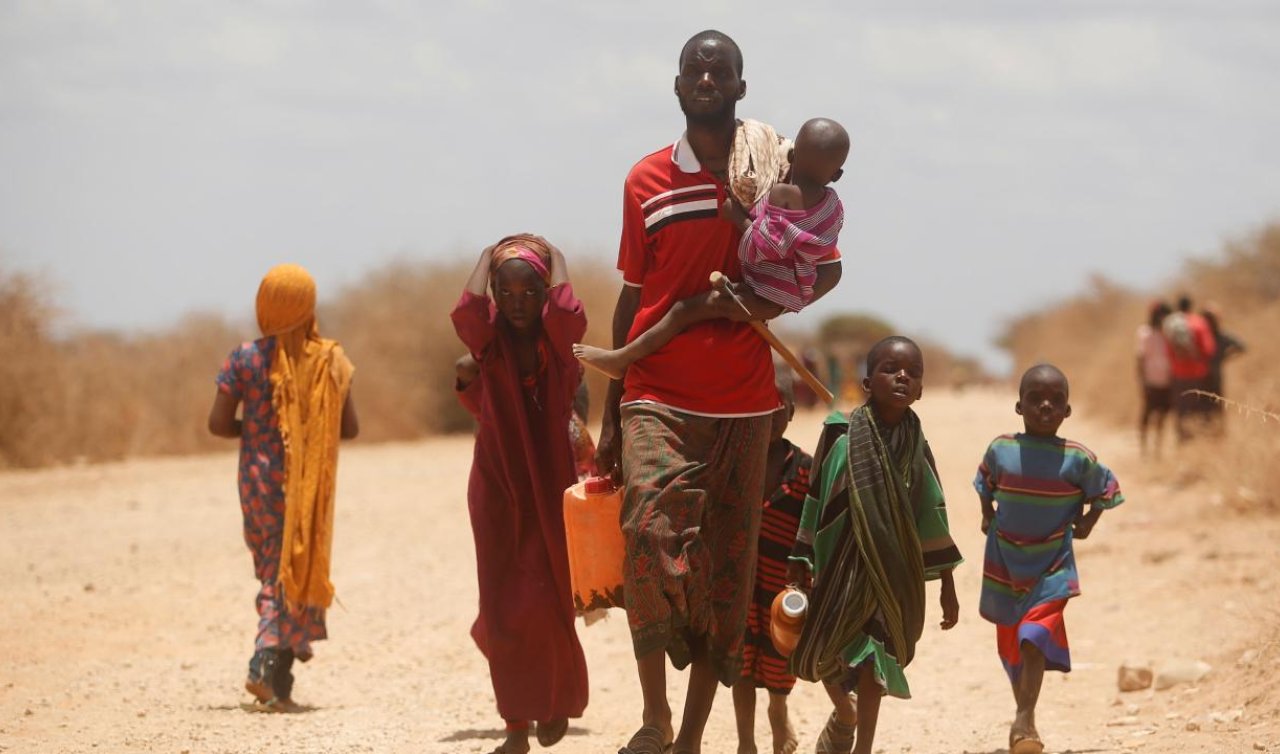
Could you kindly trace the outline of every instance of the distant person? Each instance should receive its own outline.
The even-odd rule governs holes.
[[[998,436],[988,447],[974,481],[982,506],[982,531],[987,537],[980,604],[980,615],[996,624],[997,650],[1012,685],[1017,707],[1008,742],[1010,754],[1039,754],[1044,748],[1034,718],[1045,669],[1069,672],[1072,666],[1063,615],[1068,599],[1081,594],[1072,543],[1089,535],[1104,511],[1121,504],[1124,499],[1114,475],[1086,447],[1056,435],[1061,423],[1071,415],[1068,379],[1057,367],[1042,363],[1027,370],[1022,377],[1015,410],[1023,419],[1025,432]]]
[[[738,248],[744,284],[758,297],[795,313],[814,300],[818,265],[840,260],[835,246],[843,221],[843,208],[837,193],[827,185],[839,179],[850,148],[849,135],[838,122],[820,117],[803,123],[794,145],[790,183],[776,183],[748,216],[734,199],[725,199],[721,215],[743,233]],[[574,354],[586,364],[617,380],[622,377],[630,364],[659,350],[692,324],[725,316],[726,302],[713,291],[676,302],[657,323],[619,349],[611,350],[580,344],[574,346]]]
[[[1209,302],[1202,311],[1202,315],[1214,340],[1214,350],[1209,362],[1209,370],[1205,382],[1205,390],[1219,398],[1225,398],[1223,374],[1223,365],[1225,361],[1246,351],[1244,342],[1232,334],[1220,328],[1220,313],[1216,304]],[[1221,421],[1224,407],[1221,401],[1210,398],[1207,410],[1212,422],[1221,429]]]
[[[1140,448],[1144,454],[1147,449],[1148,427],[1154,423],[1155,437],[1154,443],[1155,455],[1159,454],[1166,417],[1173,407],[1172,373],[1170,345],[1163,332],[1163,322],[1173,309],[1163,301],[1158,301],[1151,304],[1148,322],[1140,325],[1137,331],[1137,371],[1142,397],[1142,405],[1139,424]]]
[[[476,552],[480,610],[470,634],[488,662],[499,714],[505,720],[506,738],[493,754],[524,754],[530,750],[528,727],[536,722],[536,738],[544,748],[562,740],[570,718],[581,717],[588,700],[587,668],[576,632],[563,517],[563,492],[578,480],[568,430],[581,371],[571,352],[571,344],[581,338],[588,324],[581,302],[574,296],[562,252],[539,236],[512,235],[483,250],[451,318],[479,371],[459,396],[479,420],[468,490],[468,501]]]
[[[257,599],[258,629],[245,687],[255,697],[257,710],[292,713],[300,708],[292,700],[294,660],[306,662],[313,656],[311,643],[326,638],[325,615],[335,592],[329,579],[339,439],[355,438],[359,428],[350,388],[354,367],[337,341],[319,338],[315,317],[316,285],[306,269],[289,263],[271,268],[260,284],[256,303],[257,321],[263,337],[233,349],[217,376],[217,391],[207,424],[213,435],[241,440],[238,480],[245,540],[253,556],[255,574],[261,584]],[[235,418],[239,405],[243,404],[243,419]]]
[[[812,573],[810,604],[799,642],[791,658],[790,670],[803,679],[822,682],[834,708],[818,740],[817,751],[871,754],[882,695],[910,698],[905,669],[912,660],[925,623],[925,580],[941,579],[941,627],[946,631],[958,624],[959,608],[952,571],[963,560],[949,533],[944,496],[920,420],[911,407],[923,394],[924,358],[917,344],[903,336],[891,336],[876,343],[867,354],[866,402],[847,416],[834,412],[826,421],[814,457],[815,474],[805,503],[792,559],[792,580],[802,580]]]
[[[789,366],[775,363],[776,382],[783,405],[772,414],[771,440],[765,465],[765,495],[758,543],[755,581],[748,610],[742,674],[732,689],[740,752],[756,750],[754,737],[757,688],[765,688],[768,698],[768,718],[772,735],[772,751],[776,754],[793,754],[799,743],[789,717],[787,699],[797,679],[787,669],[788,660],[777,651],[771,637],[771,607],[775,598],[787,585],[788,558],[791,553],[809,485],[812,456],[786,439],[784,434],[795,411],[793,392],[796,385]]]
[[[1212,401],[1193,391],[1204,391],[1207,386],[1211,360],[1215,352],[1215,346],[1209,326],[1203,317],[1193,311],[1191,298],[1184,294],[1178,300],[1177,310],[1165,317],[1162,328],[1170,346],[1172,385],[1177,434],[1180,441],[1188,439],[1192,435],[1187,423],[1193,417],[1203,422],[1207,417],[1207,407]]]

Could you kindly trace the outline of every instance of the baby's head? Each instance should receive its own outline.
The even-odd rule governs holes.
[[[819,185],[825,185],[838,180],[842,173],[842,167],[850,150],[850,140],[847,131],[836,121],[825,118],[814,118],[803,124],[795,139],[792,154],[791,182],[796,183],[807,182]]]
[[[906,409],[922,396],[924,364],[922,351],[916,343],[907,337],[895,335],[882,339],[869,350],[866,361],[867,374],[863,386],[869,396],[868,400],[882,420],[894,422],[904,413]]]
[[[1063,372],[1053,364],[1043,363],[1029,368],[1022,376],[1019,388],[1019,398],[1014,410],[1023,417],[1026,434],[1045,437],[1055,436],[1062,422],[1071,415],[1068,380]]]

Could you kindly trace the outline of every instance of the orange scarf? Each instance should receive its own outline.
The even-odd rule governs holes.
[[[314,316],[315,287],[308,273],[297,265],[280,265],[269,272],[259,289],[257,307],[259,324],[263,334],[276,337],[270,375],[273,403],[284,448],[284,478],[285,520],[278,580],[289,611],[315,607],[326,608],[331,604],[335,590],[329,578],[332,545],[337,458],[342,413],[354,368],[337,341],[319,338]]]

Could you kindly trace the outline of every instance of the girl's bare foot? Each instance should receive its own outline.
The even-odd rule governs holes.
[[[794,754],[798,748],[798,739],[790,721],[785,696],[771,694],[768,710],[768,717],[772,733],[774,754]],[[774,702],[775,698],[781,701]]]
[[[617,355],[617,351],[609,350],[582,344],[573,344],[573,355],[586,365],[603,373],[613,379],[622,379],[628,365]]]

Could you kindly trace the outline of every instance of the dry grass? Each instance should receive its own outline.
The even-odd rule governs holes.
[[[227,446],[207,433],[204,422],[215,391],[213,378],[228,353],[239,343],[257,335],[248,323],[237,327],[216,316],[194,314],[162,332],[131,335],[89,331],[57,339],[53,334],[59,316],[41,279],[0,271],[0,468],[116,459],[137,455],[185,454]],[[322,299],[319,315],[322,334],[341,340],[358,368],[355,391],[365,440],[412,439],[435,433],[470,429],[471,420],[453,397],[454,360],[464,352],[448,318],[471,265],[397,262],[375,270],[358,282]],[[602,264],[574,264],[574,283],[589,312],[611,313],[617,293],[616,273]],[[608,314],[596,314],[587,337],[593,342],[609,343]],[[592,388],[603,391],[603,380],[590,376]]]
[[[1217,258],[1190,263],[1182,275],[1161,293],[1169,299],[1186,290],[1200,306],[1214,300],[1222,310],[1223,328],[1245,341],[1248,352],[1226,363],[1224,395],[1250,411],[1226,407],[1226,437],[1195,440],[1155,470],[1185,482],[1207,480],[1226,502],[1242,510],[1280,511],[1280,469],[1273,462],[1280,453],[1280,426],[1258,412],[1280,413],[1280,347],[1271,335],[1280,319],[1280,224],[1273,224],[1246,238],[1229,244]],[[1096,278],[1088,292],[1018,319],[1008,327],[1001,344],[1015,357],[1015,373],[1038,361],[1051,361],[1064,369],[1071,380],[1073,402],[1078,409],[1120,424],[1136,426],[1140,400],[1136,376],[1135,329],[1146,318],[1147,296]]]
[[[219,317],[195,314],[160,332],[130,335],[89,331],[58,339],[52,335],[58,315],[41,280],[0,270],[0,467],[29,467],[60,463],[117,459],[137,455],[181,454],[226,447],[226,442],[209,436],[204,424],[215,390],[213,378],[231,348],[256,335],[250,323],[235,325]],[[464,351],[448,318],[472,266],[470,262],[440,264],[404,260],[379,267],[346,288],[321,294],[319,317],[321,333],[341,341],[358,368],[354,386],[364,441],[410,439],[438,433],[470,430],[472,421],[453,396],[454,362]],[[605,346],[611,342],[611,318],[619,288],[618,273],[606,264],[571,260],[571,277],[590,317],[586,342]],[[937,344],[926,344],[932,384],[963,384],[983,377],[974,361],[956,357]],[[588,369],[593,411],[598,414],[606,380]],[[789,333],[788,342],[809,345],[817,340],[808,333]],[[245,290],[246,303],[255,291]]]

